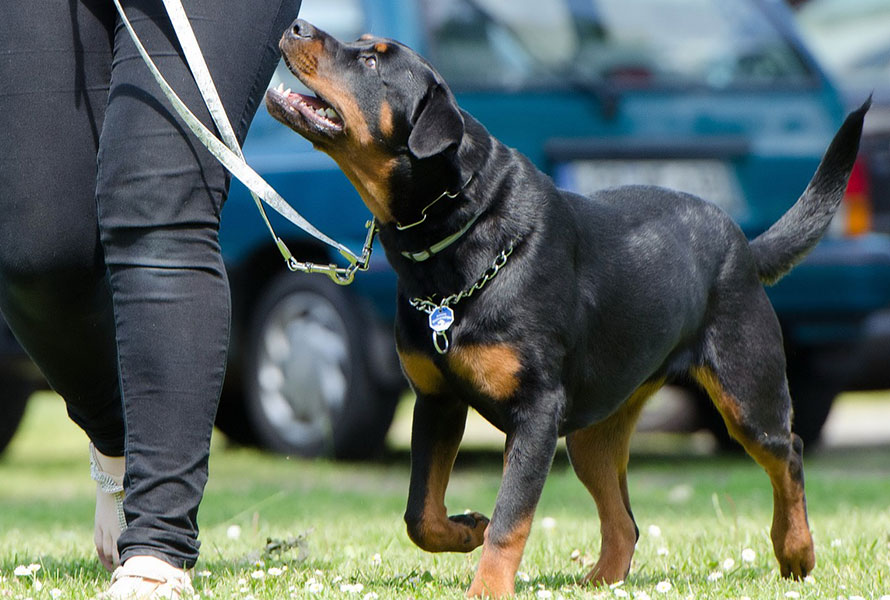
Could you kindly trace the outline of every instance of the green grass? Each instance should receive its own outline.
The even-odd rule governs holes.
[[[563,452],[558,455],[538,509],[517,584],[518,597],[587,598],[753,598],[878,598],[890,594],[890,447],[813,453],[806,461],[810,519],[817,547],[817,568],[808,582],[791,582],[780,579],[770,544],[771,494],[766,476],[748,459],[709,456],[682,439],[679,451],[666,444],[638,443],[631,459],[630,489],[641,536],[629,579],[617,589],[580,587],[576,584],[599,549],[599,526],[592,501],[572,473]],[[254,599],[321,598],[462,598],[480,553],[432,555],[418,550],[407,538],[401,518],[407,488],[408,456],[397,449],[382,463],[358,466],[299,460],[226,447],[219,435],[211,455],[211,478],[200,514],[202,551],[194,584],[201,597]],[[0,598],[92,598],[107,585],[108,576],[93,557],[92,536],[93,485],[88,476],[85,437],[65,417],[62,402],[52,395],[39,395],[31,403],[22,430],[0,462]],[[502,468],[495,452],[477,452],[460,460],[447,496],[452,513],[469,508],[490,514]],[[274,555],[263,554],[267,538],[293,542],[292,547]],[[32,564],[42,565],[33,577],[13,575],[15,568]],[[745,548],[755,551],[753,563],[742,560]],[[664,580],[672,585],[666,594],[655,590]],[[237,539],[228,535],[235,526],[241,530]]]

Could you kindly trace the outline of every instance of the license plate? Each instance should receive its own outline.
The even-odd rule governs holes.
[[[587,159],[567,162],[557,166],[554,177],[558,186],[587,196],[596,191],[618,186],[636,184],[660,186],[693,194],[719,206],[737,219],[740,215],[743,205],[739,184],[731,167],[720,160],[708,159],[662,159],[604,160]]]

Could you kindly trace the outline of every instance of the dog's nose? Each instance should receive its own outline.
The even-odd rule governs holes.
[[[296,38],[310,39],[311,38],[317,37],[317,29],[310,23],[302,19],[295,20],[290,29],[290,35]]]

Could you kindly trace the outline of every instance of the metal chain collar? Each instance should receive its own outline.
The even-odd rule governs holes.
[[[455,319],[452,307],[462,300],[471,296],[490,282],[505,265],[509,257],[513,252],[518,240],[514,239],[508,246],[497,255],[493,262],[473,284],[458,293],[449,295],[439,302],[435,302],[430,296],[425,299],[417,297],[409,299],[409,304],[416,309],[429,315],[429,327],[433,331],[432,335],[433,345],[439,354],[446,354],[450,346],[447,331],[451,326]]]

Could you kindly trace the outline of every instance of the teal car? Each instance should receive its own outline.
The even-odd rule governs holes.
[[[625,183],[652,183],[695,193],[725,209],[751,237],[772,224],[800,195],[846,111],[839,93],[799,38],[789,11],[781,0],[329,0],[304,0],[300,16],[338,37],[351,40],[366,32],[398,39],[424,54],[449,82],[460,103],[504,143],[522,151],[562,187],[583,193]],[[323,276],[289,273],[245,189],[234,181],[223,215],[221,239],[232,282],[234,330],[229,371],[217,425],[232,438],[286,453],[362,458],[379,453],[399,397],[406,388],[394,350],[395,277],[380,251],[350,287],[340,287]],[[867,346],[869,317],[890,305],[890,236],[870,231],[867,184],[856,176],[830,236],[795,271],[769,292],[783,326],[789,361],[789,381],[796,408],[795,428],[806,441],[817,439],[833,400],[855,374],[857,352]],[[362,246],[369,212],[333,162],[260,109],[243,149],[249,163],[318,228],[358,252]],[[338,255],[278,218],[272,221],[298,259],[337,263]],[[700,422],[725,438],[723,427],[701,402]],[[281,67],[270,85],[301,88]]]

